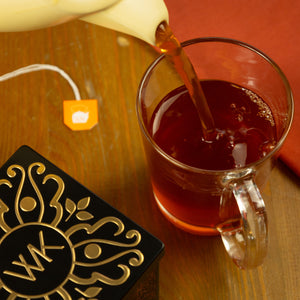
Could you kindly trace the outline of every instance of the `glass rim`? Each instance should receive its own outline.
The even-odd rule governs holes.
[[[282,146],[290,130],[294,115],[294,105],[293,96],[290,85],[284,73],[275,61],[259,49],[247,43],[234,39],[222,37],[201,37],[187,40],[181,43],[182,48],[192,45],[202,43],[214,42],[232,44],[238,46],[244,47],[260,56],[273,67],[280,77],[285,87],[287,102],[289,108],[288,113],[288,123],[276,145],[267,155],[254,162],[253,162],[242,167],[221,170],[205,169],[192,166],[179,161],[174,158],[161,149],[159,145],[155,142],[149,133],[144,123],[141,110],[142,94],[143,88],[147,82],[147,80],[151,75],[153,69],[165,58],[165,54],[162,54],[155,59],[148,67],[143,76],[139,84],[136,102],[136,109],[138,120],[138,122],[142,132],[148,141],[157,152],[175,165],[183,169],[196,173],[209,173],[217,175],[222,173],[243,172],[243,171],[254,167],[264,162],[276,154]]]

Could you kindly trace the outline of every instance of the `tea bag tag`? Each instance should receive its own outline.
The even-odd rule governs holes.
[[[45,64],[33,64],[18,69],[0,76],[0,82],[10,79],[23,74],[34,72],[34,71],[47,70],[58,72],[69,84],[73,91],[76,100],[64,101],[63,105],[64,115],[64,124],[73,130],[88,130],[94,127],[98,122],[98,111],[97,100],[81,100],[81,97],[78,88],[69,75],[64,71],[58,67],[53,65]]]
[[[93,128],[98,122],[98,104],[97,100],[93,99],[86,100],[63,100],[63,106],[64,124],[74,131],[85,130],[89,130]]]

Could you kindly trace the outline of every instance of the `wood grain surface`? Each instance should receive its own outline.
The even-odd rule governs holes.
[[[61,26],[31,32],[17,33],[0,33],[0,73],[3,74],[33,63],[44,63],[58,66],[68,73],[77,84],[83,98],[98,100],[99,122],[94,128],[88,131],[74,132],[63,124],[63,99],[74,99],[73,93],[67,82],[58,73],[51,71],[40,71],[20,76],[0,83],[1,104],[0,109],[0,162],[1,166],[21,145],[28,145],[58,166],[99,196],[160,239],[165,243],[166,251],[160,265],[160,300],[199,300],[203,299],[246,300],[291,300],[300,299],[300,227],[299,223],[300,203],[300,180],[280,161],[274,171],[264,191],[269,221],[269,252],[264,264],[255,270],[241,271],[231,261],[225,252],[220,237],[197,237],[178,230],[164,219],[153,200],[135,109],[136,93],[140,79],[149,64],[158,55],[150,46],[134,38],[116,32],[79,21],[75,21]]]

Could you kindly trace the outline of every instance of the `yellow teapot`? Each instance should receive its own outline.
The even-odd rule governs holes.
[[[57,25],[77,18],[105,27],[112,29],[134,36],[143,40],[150,44],[155,45],[155,33],[158,25],[163,21],[168,21],[168,12],[163,0],[0,0],[0,32],[8,32],[32,30]]]

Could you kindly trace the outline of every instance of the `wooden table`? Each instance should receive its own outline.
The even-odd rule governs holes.
[[[300,203],[300,180],[281,162],[274,170],[264,193],[268,212],[270,238],[268,255],[263,266],[251,271],[241,271],[231,261],[225,252],[220,237],[198,237],[180,231],[167,222],[157,208],[152,195],[135,110],[136,91],[143,72],[157,54],[150,46],[134,38],[79,21],[54,28],[22,33],[0,33],[0,73],[3,74],[24,66],[36,63],[45,63],[58,66],[68,73],[77,84],[84,99],[98,99],[99,107],[99,124],[89,131],[72,131],[62,123],[63,99],[75,99],[70,86],[59,74],[51,71],[41,71],[25,75],[0,83],[1,106],[0,111],[0,165],[20,146],[25,144],[30,146],[123,213],[160,239],[165,243],[166,251],[160,265],[160,299],[165,300],[237,299],[254,300],[291,300],[300,299],[300,227],[299,223]]]

